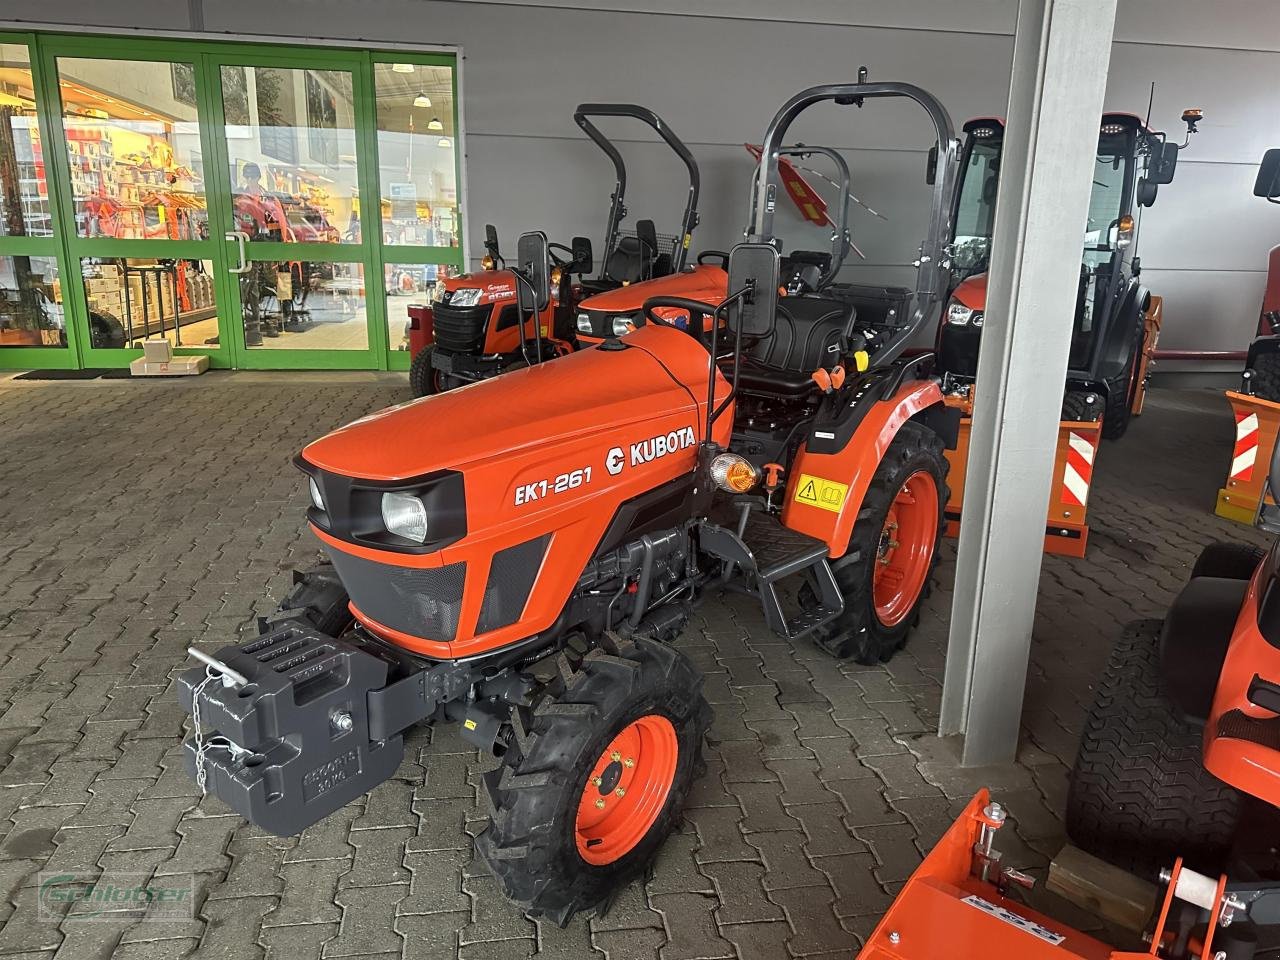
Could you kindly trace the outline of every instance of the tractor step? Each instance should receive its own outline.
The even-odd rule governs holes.
[[[828,559],[828,546],[822,541],[785,526],[774,516],[759,510],[751,510],[737,532],[715,525],[702,525],[700,536],[704,549],[748,573],[754,574],[766,621],[773,630],[790,640],[799,639],[836,619],[844,610],[843,598]],[[809,577],[819,597],[818,604],[789,619],[784,613],[777,585],[783,578],[802,573]]]

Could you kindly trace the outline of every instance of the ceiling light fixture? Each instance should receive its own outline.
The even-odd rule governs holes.
[[[415,69],[414,65],[409,63],[394,63],[392,66],[392,71],[396,73],[405,74],[412,74]]]
[[[437,146],[444,148],[452,148],[452,142],[449,138],[441,137],[437,142]]]
[[[413,105],[416,107],[426,108],[432,106],[432,102],[428,96],[423,92],[419,92],[413,101]]]
[[[427,124],[427,129],[433,131],[443,131],[444,126],[441,120],[437,117],[433,117]]]

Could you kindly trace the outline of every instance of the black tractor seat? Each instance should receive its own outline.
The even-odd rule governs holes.
[[[740,389],[749,392],[792,397],[802,395],[816,386],[810,376],[820,367],[830,369],[841,362],[843,347],[853,335],[856,310],[850,303],[814,296],[783,298],[779,303],[776,323],[773,332],[751,344],[743,358],[738,375]]]
[[[659,257],[656,230],[652,221],[643,220],[636,223],[636,235],[619,237],[616,245],[607,255],[601,277],[596,279],[583,279],[582,288],[592,294],[615,289],[624,284],[634,283],[664,275],[662,268],[665,260],[665,272],[670,272],[670,257]]]

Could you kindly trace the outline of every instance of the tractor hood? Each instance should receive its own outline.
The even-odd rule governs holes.
[[[444,293],[441,303],[449,303],[454,294],[461,290],[480,289],[480,298],[469,306],[474,306],[514,300],[517,282],[511,270],[485,270],[456,277],[444,278],[441,282]]]
[[[687,410],[689,423],[696,423],[694,396],[705,402],[709,358],[706,350],[687,334],[666,327],[645,327],[628,338],[624,350],[587,349],[556,360],[390,408],[358,420],[309,444],[300,454],[305,463],[336,474],[373,481],[403,481],[443,469],[458,470],[515,457],[523,451],[540,448],[550,452],[562,444],[575,444],[591,436],[623,435],[648,422]],[[727,393],[727,385],[720,379],[717,393]]]
[[[984,311],[986,298],[988,274],[982,273],[967,278],[958,285],[953,294],[953,299],[972,310]]]
[[[709,265],[698,265],[691,270],[625,286],[589,297],[580,302],[578,309],[608,313],[629,313],[641,308],[648,298],[660,296],[683,297],[717,305],[725,299],[728,283],[728,275],[721,267]]]

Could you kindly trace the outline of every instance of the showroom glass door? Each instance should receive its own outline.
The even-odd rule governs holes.
[[[370,112],[367,63],[361,54],[342,51],[264,51],[248,48],[209,58],[211,73],[216,78],[212,106],[218,184],[211,199],[212,228],[224,251],[227,299],[235,320],[231,331],[237,366],[253,368],[307,367],[377,368],[386,349],[383,307],[375,277],[377,226],[373,170],[375,162],[371,137],[358,134]]]
[[[56,105],[58,128],[51,159],[62,216],[66,265],[63,287],[69,324],[78,339],[81,363],[86,367],[120,367],[139,355],[142,340],[163,337],[181,354],[206,354],[216,366],[230,366],[232,356],[219,315],[225,300],[217,275],[223,252],[210,233],[209,216],[211,132],[199,96],[205,67],[196,47],[188,44],[76,37],[54,38],[41,45],[48,99]]]

